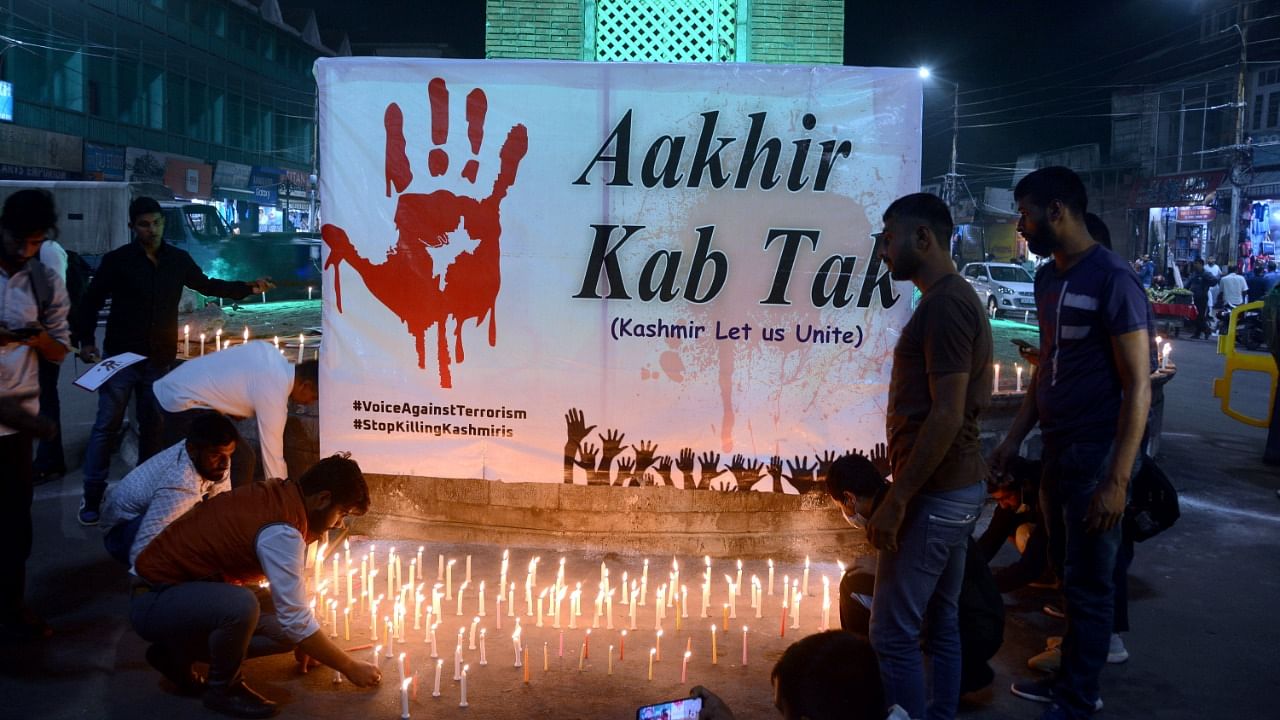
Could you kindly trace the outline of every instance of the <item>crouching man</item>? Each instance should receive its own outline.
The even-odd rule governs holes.
[[[381,676],[377,666],[352,658],[325,635],[307,604],[304,585],[305,546],[351,515],[363,515],[369,507],[368,487],[357,463],[341,453],[321,460],[296,482],[285,480],[252,483],[212,497],[173,522],[137,556],[129,620],[140,636],[153,643],[148,653],[148,661],[186,694],[201,694],[206,707],[235,717],[264,718],[276,714],[277,706],[245,685],[239,670],[245,658],[294,650],[339,671],[360,688],[377,685]],[[194,661],[209,662],[207,683],[194,674],[191,666]],[[254,587],[264,578],[269,582],[270,596],[256,595]]]

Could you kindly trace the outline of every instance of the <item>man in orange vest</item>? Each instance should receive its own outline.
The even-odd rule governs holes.
[[[312,658],[340,672],[360,688],[377,685],[381,678],[377,666],[357,660],[333,643],[319,625],[307,601],[303,580],[306,545],[340,524],[347,515],[363,515],[369,507],[369,491],[358,464],[342,453],[321,460],[296,481],[278,480],[249,484],[206,500],[168,526],[137,556],[130,622],[141,637],[153,643],[147,652],[147,661],[186,694],[202,696],[205,707],[236,717],[263,718],[274,715],[278,707],[246,686],[239,671],[245,658],[296,650],[304,664]],[[191,666],[198,659],[210,663],[207,683],[194,674]],[[264,577],[269,582],[269,593],[256,587]]]

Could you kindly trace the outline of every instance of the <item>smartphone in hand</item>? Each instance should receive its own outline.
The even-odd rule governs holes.
[[[636,716],[637,720],[697,720],[702,708],[702,699],[698,697],[690,697],[644,706],[638,709]]]

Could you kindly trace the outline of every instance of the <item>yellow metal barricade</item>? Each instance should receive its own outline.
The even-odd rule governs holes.
[[[1242,313],[1254,310],[1262,310],[1264,302],[1258,301],[1238,306],[1231,311],[1227,333],[1218,337],[1218,353],[1226,358],[1223,378],[1214,378],[1213,395],[1221,399],[1221,409],[1224,414],[1243,423],[1258,427],[1268,427],[1277,389],[1278,372],[1275,358],[1269,353],[1237,353],[1235,340],[1238,320]],[[1269,408],[1266,415],[1260,418],[1244,415],[1230,407],[1231,384],[1234,373],[1240,371],[1267,373],[1270,379],[1270,394],[1266,407]]]

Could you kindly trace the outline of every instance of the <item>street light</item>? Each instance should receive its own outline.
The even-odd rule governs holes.
[[[943,188],[944,200],[950,208],[954,207],[958,180],[957,167],[958,121],[958,102],[959,86],[956,82],[934,75],[928,67],[920,66],[918,70],[918,76],[926,81],[931,79],[949,85],[953,88],[953,117],[951,151],[949,171],[945,179]]]

